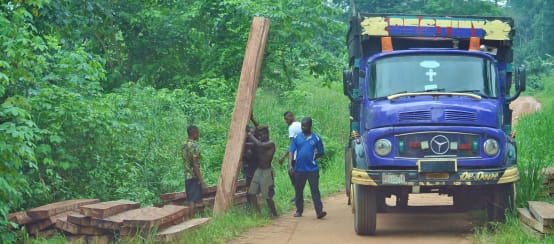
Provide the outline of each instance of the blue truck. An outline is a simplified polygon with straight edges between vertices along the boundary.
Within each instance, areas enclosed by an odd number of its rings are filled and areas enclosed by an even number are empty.
[[[515,32],[513,19],[504,17],[446,16],[354,13],[351,17],[346,38],[349,68],[343,72],[343,82],[344,94],[350,99],[350,136],[345,155],[345,187],[353,210],[355,231],[360,235],[374,235],[376,230],[376,213],[392,207],[402,208],[407,206],[409,194],[424,193],[437,193],[452,196],[455,208],[465,210],[486,207],[489,221],[503,221],[507,210],[513,209],[515,202],[515,182],[519,179],[516,144],[512,135],[510,102],[517,98],[525,88],[525,70],[523,66],[514,67],[512,43]],[[385,199],[394,195],[397,201],[394,206],[386,206]]]

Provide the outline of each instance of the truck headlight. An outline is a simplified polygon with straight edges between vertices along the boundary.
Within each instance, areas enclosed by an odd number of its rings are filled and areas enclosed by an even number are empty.
[[[487,139],[484,143],[484,151],[488,156],[492,156],[497,154],[499,150],[499,145],[497,140],[493,139]]]
[[[384,156],[388,155],[391,151],[392,147],[392,143],[387,139],[380,139],[375,142],[374,147],[375,152],[380,156]]]

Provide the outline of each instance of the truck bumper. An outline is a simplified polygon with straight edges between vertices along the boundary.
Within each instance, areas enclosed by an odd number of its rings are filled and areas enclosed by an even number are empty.
[[[456,169],[455,172],[422,172],[418,169],[410,170],[375,170],[353,169],[351,175],[352,183],[357,184],[371,186],[460,186],[483,185],[489,185],[509,183],[519,180],[517,165],[505,168],[475,169]]]

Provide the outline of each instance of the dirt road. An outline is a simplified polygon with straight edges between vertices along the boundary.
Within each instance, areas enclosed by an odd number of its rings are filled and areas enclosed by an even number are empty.
[[[313,209],[309,204],[304,212],[304,216],[300,218],[293,218],[293,212],[285,213],[268,226],[252,229],[229,243],[319,243],[359,243],[363,242],[416,244],[421,243],[472,243],[471,236],[472,227],[483,222],[477,213],[438,212],[425,208],[405,213],[381,213],[377,215],[377,231],[375,236],[359,236],[354,232],[353,221],[353,216],[343,193],[323,199],[324,209],[329,213],[323,220],[318,220]],[[425,205],[429,204],[444,205],[453,203],[451,198],[434,194],[420,194],[418,195],[410,195],[409,206]],[[438,207],[442,210],[448,209],[451,207]]]

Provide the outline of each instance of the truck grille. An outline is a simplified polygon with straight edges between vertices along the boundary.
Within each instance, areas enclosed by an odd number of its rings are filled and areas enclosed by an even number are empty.
[[[400,121],[404,121],[423,120],[431,120],[432,116],[431,117],[431,112],[428,110],[419,110],[421,111],[416,111],[402,112],[398,114],[398,120]]]
[[[402,134],[395,136],[395,142],[397,145],[397,157],[402,158],[448,157],[467,158],[471,158],[480,157],[480,150],[479,135],[468,133],[444,132],[438,132],[426,132]]]
[[[460,111],[450,110],[446,110],[444,116],[445,114],[445,119],[448,121],[476,121],[477,119],[477,117],[475,113],[471,112]]]

